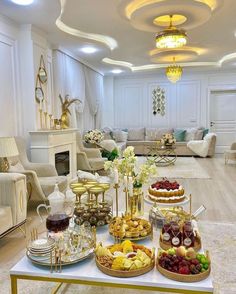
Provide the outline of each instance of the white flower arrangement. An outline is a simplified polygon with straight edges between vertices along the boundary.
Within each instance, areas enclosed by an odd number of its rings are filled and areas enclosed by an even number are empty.
[[[172,145],[176,143],[176,140],[173,134],[169,133],[165,133],[167,134],[164,134],[161,140],[161,144],[164,145]]]
[[[95,144],[99,144],[104,138],[103,132],[97,129],[93,129],[95,130],[89,130],[84,136],[85,142],[88,143]]]
[[[129,146],[124,150],[122,159],[115,159],[113,162],[109,161],[105,162],[104,167],[105,171],[106,170],[114,171],[114,168],[118,170],[119,174],[122,178],[125,176],[132,176],[133,178],[133,187],[140,187],[144,184],[149,180],[150,176],[155,176],[157,173],[157,169],[154,163],[148,160],[145,164],[137,165],[137,158],[135,155],[133,146]]]

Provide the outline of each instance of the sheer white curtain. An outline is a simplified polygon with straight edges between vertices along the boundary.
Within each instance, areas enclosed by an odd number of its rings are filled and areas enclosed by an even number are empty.
[[[103,76],[100,74],[89,68],[85,66],[84,65],[85,81],[85,92],[86,100],[88,103],[88,105],[90,112],[94,117],[94,126],[95,128],[99,128],[101,127],[102,115],[102,111],[103,91]]]
[[[76,98],[80,99],[82,103],[74,104],[70,107],[71,113],[71,127],[77,128],[82,131],[95,128],[100,128],[102,119],[101,115],[102,111],[101,112],[103,97],[103,76],[74,59],[61,51],[55,50],[53,53],[54,84],[55,101],[54,102],[55,108],[54,110],[55,116],[59,118],[61,114],[61,108],[59,98],[58,99],[60,93],[64,97],[68,94],[72,100],[72,98]]]
[[[58,97],[60,93],[64,98],[66,94],[69,95],[71,99],[74,98],[80,99],[81,103],[76,103],[71,105],[70,109],[71,113],[70,121],[71,123],[71,127],[76,128],[83,130],[83,119],[82,117],[84,109],[85,97],[85,81],[83,69],[83,65],[79,62],[71,57],[61,52],[56,50],[54,53],[54,67],[55,103],[56,106],[55,113],[59,118],[61,114],[60,102]]]

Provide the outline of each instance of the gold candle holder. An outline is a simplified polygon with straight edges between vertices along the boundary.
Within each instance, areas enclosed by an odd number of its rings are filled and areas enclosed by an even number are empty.
[[[190,201],[190,205],[189,203],[190,211],[191,212],[189,212],[191,217],[192,213],[192,195],[191,194],[189,195]]]
[[[50,114],[48,115],[49,117],[49,128],[52,129],[53,127],[52,116],[54,115]]]
[[[125,194],[125,209],[127,215],[128,212],[128,189],[126,186],[123,191]]]
[[[48,120],[47,122],[48,118],[47,115],[49,114],[46,112],[44,112],[44,123],[45,129],[48,129]]]
[[[116,195],[116,217],[118,217],[119,210],[118,203],[118,191],[119,187],[120,187],[118,183],[117,183],[113,185],[115,186],[114,187]]]
[[[43,127],[43,111],[40,107],[39,111],[40,117],[40,129],[44,128]]]

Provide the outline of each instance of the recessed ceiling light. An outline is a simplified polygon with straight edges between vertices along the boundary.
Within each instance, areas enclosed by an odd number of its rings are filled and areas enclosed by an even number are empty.
[[[80,52],[81,51],[84,53],[88,54],[92,54],[96,52],[98,50],[94,47],[87,46],[82,48],[81,48]]]
[[[18,5],[29,5],[33,3],[35,1],[33,0],[11,0],[12,2]]]
[[[115,69],[111,71],[113,74],[119,74],[123,72],[121,69]]]

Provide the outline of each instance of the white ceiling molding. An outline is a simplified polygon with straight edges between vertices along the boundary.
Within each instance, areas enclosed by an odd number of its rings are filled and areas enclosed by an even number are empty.
[[[57,18],[55,23],[58,28],[62,31],[69,34],[77,37],[95,41],[103,44],[107,46],[110,50],[114,50],[118,45],[116,40],[115,39],[108,36],[103,35],[99,34],[95,34],[81,31],[77,29],[71,27],[65,24],[62,20],[63,15],[67,0],[60,0],[61,6],[61,11],[59,17]]]
[[[224,62],[229,61],[235,59],[236,59],[236,52],[232,53],[231,53],[224,56],[219,60],[219,65],[221,66]]]
[[[107,58],[104,58],[102,61],[106,63],[125,67],[130,69],[135,72],[136,71],[142,71],[151,70],[155,69],[166,68],[167,65],[165,64],[150,64],[138,66],[134,66],[130,63],[125,61],[120,61]],[[183,67],[190,67],[209,66],[218,67],[221,65],[220,62],[188,62],[186,63],[182,62],[177,64]]]
[[[104,58],[101,60],[105,63],[118,66],[126,67],[131,69],[133,65],[131,63],[124,61],[115,60],[108,58]]]
[[[184,62],[191,61],[195,60],[198,56],[198,52],[193,49],[187,48],[182,48],[184,49],[170,50],[159,50],[151,52],[151,58],[150,60],[155,63],[169,63],[173,61],[173,58],[175,58],[175,61],[179,63],[180,62]]]
[[[164,1],[156,2],[143,6],[133,12],[130,16],[129,20],[131,25],[135,28],[139,30],[151,32],[156,32],[160,27],[155,23],[155,19],[160,16],[177,14],[186,17],[186,20],[183,25],[184,29],[188,29],[187,30],[195,28],[203,24],[209,20],[212,13],[211,8],[207,4],[193,0],[186,2],[186,0],[168,0]]]
[[[126,17],[129,19],[131,19],[132,14],[137,10],[149,5],[156,4],[164,2],[168,5],[168,0],[122,0],[120,6],[120,11],[125,10]],[[213,11],[217,8],[222,4],[223,0],[189,0],[187,1],[198,2],[205,4]],[[185,6],[186,2],[186,0],[184,4]]]

